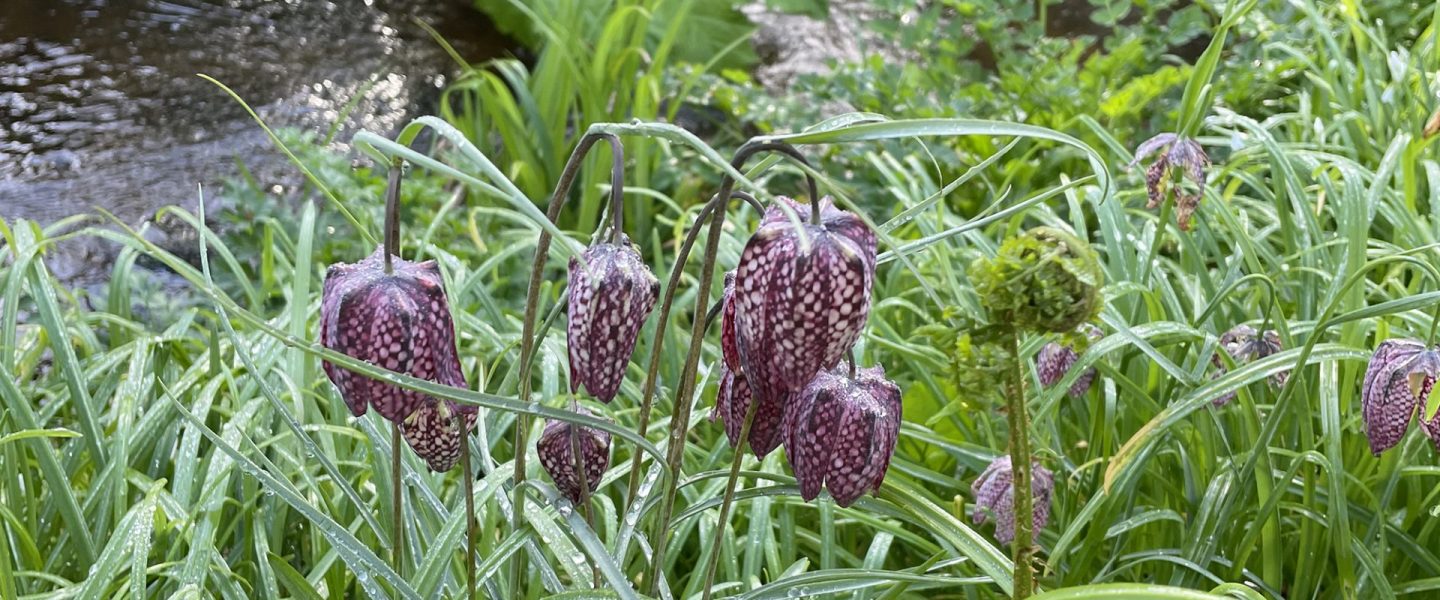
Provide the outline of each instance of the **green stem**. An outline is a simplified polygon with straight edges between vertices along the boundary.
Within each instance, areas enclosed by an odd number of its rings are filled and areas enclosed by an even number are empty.
[[[746,410],[739,437],[739,442],[735,450],[717,523],[705,569],[702,600],[710,600],[714,578],[722,546],[739,475],[745,454],[749,447],[748,440],[759,402],[752,397]]]
[[[580,494],[579,507],[587,526],[594,532],[595,524],[590,505],[591,485],[588,479],[580,437],[582,427],[572,424],[569,428],[573,466],[578,479]],[[591,561],[592,569],[593,587],[599,589],[601,585],[601,574],[598,563]],[[579,412],[578,404],[572,395],[571,404],[571,412]]]
[[[396,159],[391,162],[388,177],[385,204],[383,239],[384,269],[386,274],[393,273],[392,256],[399,256],[399,209],[401,184],[403,176],[402,160]]]
[[[655,394],[658,384],[658,374],[667,324],[681,277],[702,225],[717,209],[717,203],[713,200],[702,207],[681,245],[677,253],[675,264],[671,271],[659,309],[654,337],[651,344],[651,354],[642,395],[642,403],[638,414],[637,432],[642,436],[647,434]],[[627,499],[625,504],[627,508],[635,502],[641,478],[641,465],[643,453],[633,454],[627,488]],[[753,196],[737,191],[731,193],[731,198],[744,200],[759,212],[763,213],[763,207]]]
[[[467,525],[466,562],[467,586],[467,600],[473,600],[476,596],[478,579],[476,569],[476,562],[478,558],[476,551],[476,540],[478,536],[478,524],[476,516],[474,501],[474,477],[471,460],[471,449],[468,440],[463,445],[461,459]],[[456,412],[457,425],[465,432],[464,417]]]
[[[1033,531],[1032,473],[1028,429],[1029,425],[1025,397],[1023,367],[1020,357],[1020,333],[1016,331],[1011,334],[1010,355],[1011,364],[1008,401],[1012,471],[1015,529],[1012,549],[1014,589],[1013,598],[1019,600],[1031,596],[1034,584],[1034,575],[1031,564]]]
[[[393,567],[397,575],[404,576],[403,568],[404,536],[402,480],[401,463],[401,449],[402,439],[398,424],[392,423],[391,467],[392,503]]]

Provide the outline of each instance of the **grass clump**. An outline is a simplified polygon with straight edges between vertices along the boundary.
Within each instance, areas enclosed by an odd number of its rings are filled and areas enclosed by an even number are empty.
[[[1366,444],[1360,384],[1374,348],[1397,337],[1431,341],[1440,304],[1437,226],[1440,159],[1425,125],[1435,112],[1436,10],[1427,4],[1262,2],[1106,5],[1094,13],[1117,25],[1110,37],[1048,37],[1028,3],[936,3],[923,14],[876,24],[885,38],[941,61],[838,64],[835,77],[804,79],[782,98],[733,74],[661,59],[697,22],[656,20],[653,4],[608,3],[591,13],[534,15],[557,34],[537,63],[479,65],[453,87],[441,118],[418,121],[395,141],[362,133],[354,147],[377,164],[408,160],[402,250],[407,259],[435,259],[452,308],[462,389],[394,375],[315,345],[325,264],[360,260],[382,236],[384,177],[305,140],[279,136],[314,176],[297,204],[260,206],[242,181],[232,192],[240,226],[216,235],[197,212],[166,210],[205,241],[206,265],[151,244],[140,232],[4,223],[0,238],[0,597],[459,597],[472,569],[480,597],[658,596],[891,598],[1008,597],[1020,587],[1015,565],[1032,565],[1037,596],[1169,598],[1211,597],[1421,598],[1440,590],[1440,474],[1431,442],[1415,430],[1377,457]],[[880,365],[903,392],[903,420],[884,484],[845,509],[823,497],[806,503],[782,453],[736,457],[720,425],[705,422],[719,382],[720,335],[705,328],[699,289],[715,299],[760,214],[735,201],[719,225],[694,226],[724,176],[761,203],[799,190],[806,173],[842,207],[864,217],[878,239],[870,316],[853,354],[858,365]],[[555,225],[538,215],[579,138],[603,132],[625,141],[625,230],[661,281],[675,280],[672,316],[646,320],[613,402],[572,404],[562,311],[568,257],[604,233],[611,181],[606,149],[579,169],[571,195],[577,207]],[[320,368],[322,360],[475,409],[473,491],[399,447],[374,417],[353,418]],[[1017,548],[973,523],[975,479],[1011,447],[1019,415],[1033,460],[1054,475],[1048,522]],[[1167,203],[1148,211],[1145,173],[1123,170],[1142,141],[1167,130],[1194,141],[1211,157],[1189,232],[1180,230]],[[588,500],[589,521],[543,475],[532,443],[550,420],[607,432],[612,458]],[[1042,261],[1055,275],[1006,268],[1040,283],[1042,320],[1023,302],[993,301],[992,274],[963,266],[1040,244],[1019,234],[1038,226],[1067,232],[1093,249],[1096,267]],[[688,103],[734,100],[735,120],[799,149],[813,168],[768,157],[729,167],[739,125],[704,141],[662,122],[669,89]],[[104,302],[58,284],[46,263],[51,246],[71,235],[97,236],[123,247]],[[1000,58],[995,71],[970,57],[970,37],[919,35],[909,28],[993,4],[1018,14],[978,29]],[[1031,363],[1059,326],[1092,319],[1105,334],[1077,350],[1067,375],[1043,387]],[[178,283],[162,316],[146,317],[127,302],[145,264],[162,265]],[[1215,368],[1224,333],[1245,325],[1279,349]],[[528,274],[542,229],[555,237],[527,311]],[[831,98],[879,114],[799,118]],[[1063,300],[1098,285],[1104,305]],[[1031,73],[1052,73],[1028,96],[1019,82]],[[1067,388],[1092,368],[1095,382],[1074,398]],[[1150,7],[1174,8],[1166,35]],[[1047,333],[996,331],[994,325],[1036,326]],[[1212,45],[1167,57],[1197,39]],[[410,148],[421,128],[440,134]],[[732,480],[731,513],[719,516]]]

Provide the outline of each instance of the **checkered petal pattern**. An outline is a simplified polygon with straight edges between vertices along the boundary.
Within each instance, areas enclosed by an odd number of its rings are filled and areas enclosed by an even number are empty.
[[[853,380],[843,372],[823,371],[786,407],[785,440],[788,456],[803,498],[809,500],[816,498],[823,486],[839,506],[847,507],[864,494],[880,488],[896,445],[901,416],[900,389],[886,378],[882,368],[862,369]]]
[[[547,424],[537,445],[537,453],[542,467],[549,475],[559,491],[573,502],[578,503],[582,498],[580,477],[575,467],[574,444],[578,443],[585,480],[588,485],[588,492],[595,492],[608,467],[610,458],[610,434],[606,431],[572,424],[564,421],[552,420]],[[578,409],[580,414],[591,415],[589,411]]]
[[[821,224],[803,224],[810,246],[804,250],[798,230],[777,206],[771,206],[741,254],[734,287],[736,344],[742,368],[754,394],[763,401],[773,401],[788,393],[801,391],[822,369],[834,367],[858,338],[868,315],[876,258],[876,235],[854,214],[836,209],[828,199],[821,199]],[[810,208],[786,198],[778,199],[805,216]]]
[[[620,243],[599,243],[588,248],[580,257],[572,258],[569,268],[568,351],[572,393],[582,388],[598,400],[608,403],[617,395],[642,325],[658,300],[659,282],[643,261],[638,249],[622,236]]]

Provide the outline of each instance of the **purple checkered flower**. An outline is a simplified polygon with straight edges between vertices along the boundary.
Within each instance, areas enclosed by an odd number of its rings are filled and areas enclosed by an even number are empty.
[[[876,260],[876,235],[854,214],[836,209],[828,198],[821,199],[821,222],[802,225],[811,245],[803,251],[799,231],[776,205],[770,207],[742,253],[734,285],[737,344],[743,372],[756,396],[766,402],[804,388],[821,370],[835,366],[859,337],[868,314]],[[778,199],[805,216],[811,208],[783,197]]]
[[[392,273],[385,273],[383,248],[356,264],[335,264],[328,269],[323,288],[319,336],[323,346],[386,369],[462,389],[467,387],[459,362],[451,315],[438,266],[434,260],[415,264],[392,256]],[[408,444],[436,471],[450,470],[458,459],[466,432],[475,424],[476,408],[443,401],[325,363],[324,369],[352,413],[359,417],[372,408],[383,417],[398,424]]]
[[[413,413],[399,424],[400,431],[407,443],[427,464],[432,471],[443,472],[448,471],[455,466],[464,450],[465,437],[476,423],[478,410],[475,406],[458,404],[450,400],[427,399]],[[454,369],[447,369],[441,373],[440,383],[460,388],[468,387],[457,365]]]
[[[1234,327],[1222,334],[1219,341],[1221,347],[1237,364],[1246,364],[1277,353],[1283,349],[1279,335],[1275,330],[1266,330],[1262,335],[1252,327],[1242,324]],[[1217,370],[1211,375],[1212,380],[1223,376],[1228,370],[1220,356],[1216,354],[1211,357],[1212,366]],[[1223,406],[1236,399],[1237,393],[1232,391],[1212,400],[1214,406]],[[1283,386],[1288,377],[1288,371],[1280,371],[1269,378],[1274,386]]]
[[[1440,452],[1440,414],[1426,421],[1424,411],[1429,394],[1440,371],[1440,349],[1428,348],[1416,339],[1392,339],[1381,343],[1372,356],[1363,380],[1361,395],[1363,418],[1371,451],[1377,456],[1400,442],[1417,410],[1421,412],[1420,427]]]
[[[622,234],[619,243],[599,243],[588,248],[580,257],[572,258],[569,266],[568,349],[572,393],[582,386],[595,398],[608,404],[618,392],[643,322],[654,307],[658,298],[659,282],[644,263],[638,249]]]
[[[839,370],[823,371],[785,407],[784,435],[787,451],[802,497],[808,501],[817,497],[822,487],[826,488],[839,506],[847,507],[865,493],[878,489],[883,481],[897,442],[902,409],[900,388],[885,377],[883,367],[860,369],[854,378]]]
[[[1048,342],[1036,356],[1036,367],[1038,376],[1042,385],[1050,387],[1060,382],[1078,360],[1079,356],[1073,347],[1056,342]],[[1082,398],[1090,387],[1096,375],[1096,369],[1092,367],[1085,370],[1072,384],[1066,393],[1072,398]],[[1103,332],[1097,327],[1088,324],[1080,328],[1091,343],[1103,337]]]
[[[573,502],[578,503],[582,500],[581,479],[576,469],[572,444],[578,443],[588,493],[595,491],[609,465],[610,445],[610,434],[605,431],[553,419],[546,426],[537,445],[537,452],[541,465],[554,482],[558,490]],[[576,408],[579,414],[590,416],[590,412],[582,408]]]
[[[1146,170],[1146,183],[1148,200],[1147,207],[1152,209],[1160,206],[1169,190],[1169,178],[1172,171],[1178,169],[1184,178],[1190,179],[1202,192],[1206,181],[1206,169],[1211,164],[1208,156],[1202,147],[1192,139],[1180,137],[1173,133],[1161,133],[1143,143],[1137,148],[1132,166],[1152,155],[1156,157]],[[1189,230],[1192,214],[1198,209],[1202,193],[1187,194],[1176,188],[1177,221],[1181,230]]]
[[[391,273],[385,273],[383,249],[377,251],[357,264],[335,264],[328,269],[323,287],[319,337],[325,347],[382,368],[423,379],[460,387],[466,386],[460,370],[451,316],[438,267],[434,260],[416,264],[393,256]],[[361,416],[371,407],[386,419],[400,424],[430,398],[425,395],[343,369],[326,361],[322,366],[354,416]]]
[[[1003,544],[1011,543],[1014,538],[1015,522],[1012,462],[1009,454],[997,458],[986,468],[972,485],[972,492],[976,498],[971,520],[978,525],[982,524],[993,515],[996,525],[995,534],[997,540]],[[1039,532],[1048,522],[1054,485],[1053,474],[1037,462],[1032,462],[1031,480],[1033,517],[1033,531]]]
[[[738,447],[744,419],[750,405],[755,398],[745,377],[732,371],[722,363],[720,381],[714,410],[711,414],[711,420],[719,418],[724,426],[731,447]],[[762,458],[779,446],[782,440],[782,426],[788,394],[763,401],[758,405],[752,423],[748,441],[751,451],[758,457]]]

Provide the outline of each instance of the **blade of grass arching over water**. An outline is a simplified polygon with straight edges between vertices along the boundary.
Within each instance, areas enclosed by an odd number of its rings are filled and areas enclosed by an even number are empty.
[[[207,75],[199,74],[197,76],[217,86],[239,104],[265,132],[274,145],[284,153],[291,163],[299,169],[311,184],[315,186],[346,219],[365,240],[367,245],[374,246],[379,243],[369,229],[361,224],[346,206],[322,180],[312,172],[274,132],[262,118],[239,95],[226,85]]]

